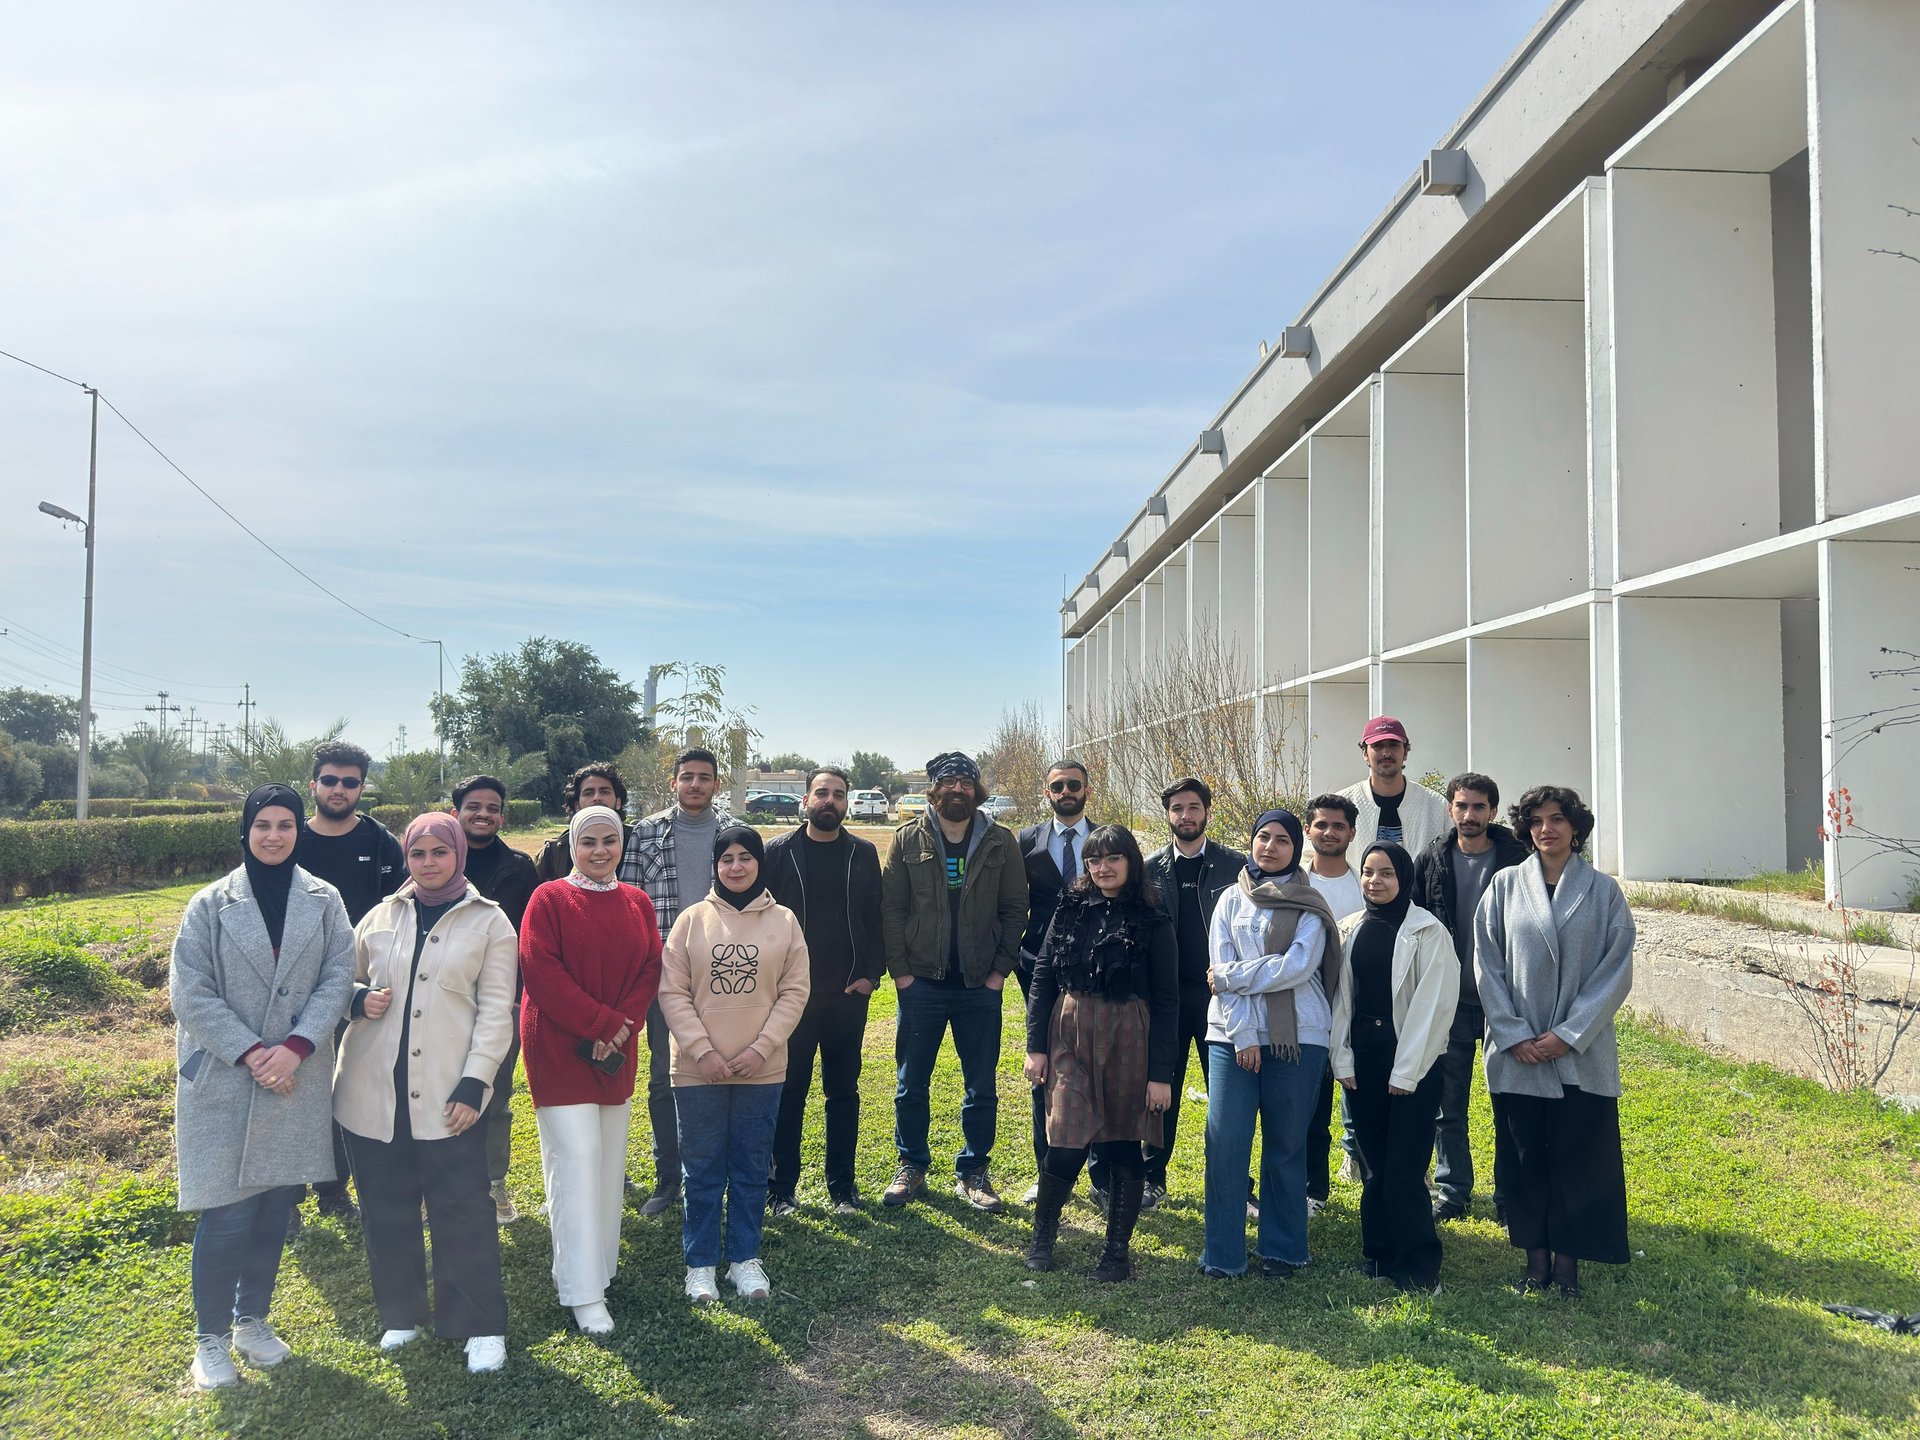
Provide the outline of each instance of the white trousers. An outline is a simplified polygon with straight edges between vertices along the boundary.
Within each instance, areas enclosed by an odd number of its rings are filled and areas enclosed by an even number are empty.
[[[552,1271],[560,1303],[570,1307],[600,1302],[617,1270],[623,1209],[630,1102],[617,1106],[586,1104],[535,1108],[553,1251]]]

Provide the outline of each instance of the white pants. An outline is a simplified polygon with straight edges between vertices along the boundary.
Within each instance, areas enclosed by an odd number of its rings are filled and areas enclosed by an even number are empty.
[[[601,1302],[618,1266],[630,1109],[631,1102],[617,1106],[590,1104],[535,1108],[553,1251],[552,1271],[561,1304],[572,1307]]]

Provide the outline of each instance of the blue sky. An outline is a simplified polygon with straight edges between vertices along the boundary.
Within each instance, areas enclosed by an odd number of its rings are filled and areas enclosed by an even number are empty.
[[[1537,18],[1543,0],[1266,4],[344,5],[323,7],[29,6],[12,12],[0,80],[0,347],[96,385],[204,486],[322,582],[399,629],[444,639],[452,658],[544,634],[584,641],[629,677],[676,658],[720,662],[774,751],[882,750],[904,764],[983,740],[1004,704],[1058,705],[1061,580],[1086,568]],[[435,654],[343,611],[265,554],[103,411],[96,645],[102,726],[123,729],[157,688],[232,723],[243,684],[296,734],[343,715],[370,750],[426,741]],[[77,691],[82,547],[33,504],[85,505],[86,397],[32,371],[0,361],[0,628],[0,682]]]

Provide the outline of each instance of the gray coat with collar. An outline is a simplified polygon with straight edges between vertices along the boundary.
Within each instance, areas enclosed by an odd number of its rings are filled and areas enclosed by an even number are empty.
[[[1538,855],[1494,875],[1476,913],[1474,962],[1486,1022],[1485,1065],[1489,1091],[1559,1099],[1569,1084],[1588,1094],[1618,1097],[1621,1085],[1614,1017],[1631,989],[1635,926],[1620,885],[1575,854],[1549,898]],[[1511,1047],[1550,1030],[1569,1045],[1569,1052],[1555,1060],[1530,1065],[1513,1057]]]
[[[277,962],[243,865],[198,893],[186,908],[171,952],[170,995],[177,1024],[176,1143],[180,1210],[197,1211],[232,1204],[273,1187],[334,1179],[331,1090],[334,1028],[347,1010],[354,979],[354,934],[335,888],[296,867]],[[296,1034],[311,1042],[314,1051],[297,1069],[290,1095],[277,1095],[259,1085],[240,1058],[256,1044],[276,1045]]]

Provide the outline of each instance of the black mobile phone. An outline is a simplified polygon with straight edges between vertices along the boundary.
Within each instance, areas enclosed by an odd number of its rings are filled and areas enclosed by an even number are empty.
[[[618,1076],[624,1065],[624,1053],[616,1049],[612,1051],[603,1059],[595,1059],[593,1053],[595,1042],[590,1039],[584,1039],[576,1048],[577,1055],[591,1065],[609,1075]]]

